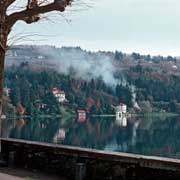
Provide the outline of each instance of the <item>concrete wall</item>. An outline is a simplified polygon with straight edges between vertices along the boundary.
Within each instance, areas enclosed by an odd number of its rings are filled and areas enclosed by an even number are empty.
[[[97,180],[95,179],[103,180],[101,179],[136,180],[155,180],[180,179],[180,161],[172,159],[164,158],[142,156],[123,153],[107,152],[88,149],[75,147],[58,145],[43,143],[11,139],[1,139],[2,147],[2,154],[5,160],[10,163],[14,163],[17,167],[18,166],[42,170],[61,174],[59,175],[64,175],[69,179],[73,179],[80,180],[84,179],[88,180],[90,179]]]

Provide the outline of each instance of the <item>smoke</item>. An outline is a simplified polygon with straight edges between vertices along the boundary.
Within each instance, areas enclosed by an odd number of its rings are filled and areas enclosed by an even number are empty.
[[[137,109],[137,110],[141,110],[141,109],[136,100],[136,95],[137,97],[136,90],[136,89],[134,85],[130,85],[130,87],[132,95],[132,99],[133,107]]]
[[[74,48],[75,47],[68,47],[56,48],[48,46],[40,46],[42,47],[38,48],[37,49],[42,56],[49,57],[49,58],[52,62],[52,63],[56,64],[56,70],[61,73],[73,75],[73,77],[82,79],[87,80],[95,79],[101,77],[102,80],[108,85],[114,89],[117,84],[119,84],[125,87],[129,87],[131,91],[132,95],[132,101],[134,108],[140,110],[140,108],[136,100],[136,90],[135,86],[127,82],[126,78],[121,73],[121,79],[114,76],[117,71],[117,67],[115,67],[113,54],[108,54],[100,52],[98,52],[94,53],[85,51],[78,47]]]
[[[136,93],[136,89],[135,85],[131,84],[126,80],[124,76],[122,76],[121,79],[121,81],[119,81],[119,84],[124,87],[128,87],[130,89],[132,97],[132,101],[131,99],[134,108],[140,111],[141,111],[141,109],[139,105],[138,104],[137,99],[136,101],[137,94]]]
[[[75,77],[85,79],[83,80],[88,80],[95,79],[101,77],[105,83],[111,86],[113,86],[117,84],[117,82],[115,78],[114,77],[115,69],[113,63],[113,59],[106,55],[100,52],[94,53],[84,51],[79,48],[69,48],[53,49],[50,47],[46,47],[39,49],[41,54],[44,54],[44,56],[48,56],[54,60],[56,64],[56,69],[60,72],[66,74],[73,74]]]

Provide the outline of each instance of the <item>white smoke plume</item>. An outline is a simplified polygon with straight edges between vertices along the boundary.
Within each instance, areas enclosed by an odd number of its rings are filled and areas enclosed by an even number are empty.
[[[141,109],[136,100],[136,95],[137,97],[136,93],[136,89],[134,85],[130,85],[130,87],[132,95],[132,99],[133,107],[137,109],[137,110],[141,110]]]
[[[115,78],[114,75],[116,71],[115,65],[113,64],[114,60],[113,57],[110,56],[100,52],[95,53],[84,51],[80,48],[79,47],[75,48],[70,47],[68,48],[53,48],[48,46],[44,46],[44,47],[39,48],[40,53],[51,58],[55,61],[56,67],[57,70],[62,73],[66,74],[70,74],[72,73],[75,77],[85,79],[83,80],[88,80],[95,79],[101,77],[106,84],[114,88],[117,84],[121,84],[123,87],[128,86],[130,89],[132,93],[132,101],[134,108],[140,110],[140,108],[136,100],[136,89],[134,85],[128,83],[123,75],[122,74],[121,80]]]
[[[114,77],[115,69],[113,63],[113,59],[106,55],[100,52],[94,53],[84,51],[79,48],[71,48],[51,49],[53,48],[46,46],[48,47],[41,48],[41,54],[43,54],[49,56],[54,60],[52,61],[56,61],[56,69],[65,74],[74,73],[75,77],[81,78],[87,80],[95,79],[99,77],[101,77],[105,83],[106,83],[111,86],[113,86],[117,84],[117,82],[115,78]]]
[[[89,80],[94,79],[101,77],[104,82],[108,85],[114,89],[117,84],[120,84],[125,87],[129,87],[132,93],[132,101],[135,109],[141,110],[136,100],[136,90],[135,86],[127,82],[126,78],[121,73],[121,79],[119,78],[115,78],[115,74],[119,68],[115,66],[114,61],[114,53],[96,52],[96,53],[85,51],[78,47],[67,47],[57,48],[50,46],[33,46],[33,50],[32,51],[32,47],[30,47],[33,55],[33,53],[40,56],[44,57],[45,58],[41,61],[44,63],[49,63],[50,65],[54,65],[56,70],[61,73],[67,74],[71,74],[76,78],[80,78],[85,80]],[[29,51],[25,52],[23,49],[23,53],[27,55],[28,57]]]

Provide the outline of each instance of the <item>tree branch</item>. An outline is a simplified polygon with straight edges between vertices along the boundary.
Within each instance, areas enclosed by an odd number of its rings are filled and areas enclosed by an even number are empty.
[[[46,13],[54,11],[58,11],[63,12],[68,5],[70,5],[73,0],[58,0],[60,1],[55,1],[52,3],[46,5],[35,7],[31,9],[27,9],[22,11],[13,13],[6,18],[7,20],[6,22],[12,27],[16,22],[20,20],[24,21],[28,23],[30,22],[27,22],[27,18],[32,18],[33,16],[37,16],[37,15]],[[30,23],[32,23],[31,21]]]
[[[17,0],[4,0],[0,2],[7,8],[13,3]]]

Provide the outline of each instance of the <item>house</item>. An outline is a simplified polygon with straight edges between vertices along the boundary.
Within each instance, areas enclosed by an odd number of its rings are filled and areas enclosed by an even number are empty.
[[[55,96],[60,103],[65,102],[66,98],[65,92],[63,91],[59,91]]]
[[[18,104],[16,109],[17,111],[20,115],[24,115],[25,111],[25,108],[20,104]]]
[[[39,109],[45,109],[47,106],[48,105],[44,103],[40,100],[38,98],[35,102],[36,107]]]
[[[78,109],[80,110],[77,110],[77,117],[78,117],[77,121],[80,122],[85,122],[86,120],[86,111],[82,109]]]
[[[3,88],[4,95],[8,97],[9,97],[10,93],[10,88],[4,87],[6,88]]]
[[[127,110],[127,105],[122,103],[119,104],[119,105],[115,107],[116,111],[116,120],[120,120],[119,121],[123,119],[125,116],[126,118]]]
[[[60,102],[61,103],[66,101],[66,96],[65,92],[60,90],[56,87],[55,86],[52,90],[53,95],[55,96],[59,103]]]
[[[53,95],[55,96],[59,91],[60,90],[56,87],[55,86],[52,90]]]
[[[117,112],[127,113],[127,105],[122,103],[121,103],[117,106],[116,107],[116,112],[119,111]]]

